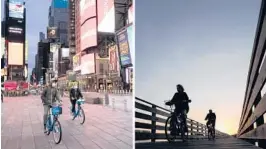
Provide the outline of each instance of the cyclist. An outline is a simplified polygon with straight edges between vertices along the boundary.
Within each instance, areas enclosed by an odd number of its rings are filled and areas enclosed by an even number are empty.
[[[176,127],[173,127],[175,124],[177,116],[182,113],[184,117],[183,118],[183,119],[185,123],[185,132],[188,132],[187,124],[186,120],[187,116],[186,116],[189,111],[189,107],[188,102],[190,102],[189,98],[182,85],[179,84],[175,87],[177,87],[177,91],[174,95],[171,101],[166,102],[166,105],[175,105],[175,109],[174,114],[172,118],[170,129],[171,133],[173,132],[172,130],[174,129],[171,129]]]
[[[209,124],[212,124],[214,131],[214,137],[215,135],[215,128],[216,118],[216,114],[212,112],[211,108],[209,111],[209,112],[206,117],[205,120],[207,120],[207,123],[206,124],[209,130]]]
[[[44,133],[46,133],[46,122],[48,114],[49,111],[51,106],[57,102],[60,103],[63,101],[60,98],[59,91],[58,93],[57,86],[57,80],[53,79],[50,84],[49,83],[47,87],[46,87],[42,93],[41,97],[44,109],[43,121],[44,125]]]
[[[83,96],[80,90],[81,89],[79,89],[77,84],[76,83],[73,87],[72,89],[71,87],[70,94],[70,101],[72,105],[72,112],[74,116],[75,110],[76,112],[75,108],[76,102],[79,98],[83,98]]]

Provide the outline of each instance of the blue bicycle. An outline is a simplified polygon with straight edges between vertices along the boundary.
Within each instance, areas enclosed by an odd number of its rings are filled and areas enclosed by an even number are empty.
[[[62,109],[61,105],[57,105],[59,106],[50,106],[50,108],[47,119],[46,124],[46,134],[49,135],[51,131],[52,133],[53,131],[53,137],[56,144],[59,144],[61,142],[62,136],[62,130],[61,125],[58,119],[59,115],[62,114]]]
[[[79,118],[80,122],[81,125],[85,123],[85,113],[81,106],[81,105],[85,103],[85,100],[83,99],[78,99],[76,103],[77,105],[77,107],[75,113],[72,113],[72,105],[70,108],[70,113],[73,117],[73,119],[71,120],[74,120],[77,116]]]

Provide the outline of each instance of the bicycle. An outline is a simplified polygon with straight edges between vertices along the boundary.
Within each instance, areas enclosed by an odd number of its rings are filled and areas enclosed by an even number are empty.
[[[79,117],[81,120],[80,125],[81,123],[81,125],[85,123],[85,113],[82,107],[80,106],[85,103],[85,100],[83,99],[78,99],[77,102],[78,107],[76,109],[75,113],[72,113],[72,106],[68,108],[70,108],[70,113],[73,117],[73,119],[71,120],[73,120],[77,117]]]
[[[187,117],[182,113],[176,116],[174,111],[173,110],[172,105],[168,105],[170,106],[171,115],[167,118],[165,125],[165,134],[167,139],[169,143],[173,142],[178,139],[180,139],[176,137],[180,135],[178,134],[181,134],[181,138],[183,142],[187,140],[188,136],[188,131],[186,134],[186,129],[185,131],[186,125],[184,119]],[[176,117],[176,122],[172,122],[172,119],[175,115]],[[170,128],[168,128],[168,125],[170,125]],[[170,130],[170,134],[168,133],[169,131],[167,130]],[[191,102],[191,100],[187,101],[190,102]],[[167,103],[166,104],[167,106]]]
[[[209,124],[208,127],[208,139],[210,140],[214,140],[215,138],[215,134],[213,124]]]
[[[49,135],[51,131],[52,133],[53,131],[53,135],[54,141],[57,145],[58,144],[61,142],[62,136],[62,128],[60,123],[58,119],[59,115],[62,114],[62,109],[61,105],[57,105],[59,106],[50,106],[50,108],[46,122],[46,135]],[[58,132],[59,134],[58,138],[56,138],[56,135]]]

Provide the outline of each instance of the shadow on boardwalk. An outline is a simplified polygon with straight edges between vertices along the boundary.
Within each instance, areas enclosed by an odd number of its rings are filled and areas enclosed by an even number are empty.
[[[2,121],[1,125],[2,129],[1,138],[1,147],[4,149],[132,149],[132,113],[128,112],[114,111],[109,108],[97,105],[84,104],[83,106],[86,116],[86,121],[84,125],[80,125],[77,120],[72,122],[69,111],[70,103],[68,98],[63,98],[63,113],[59,119],[62,125],[63,135],[62,141],[59,145],[55,145],[52,138],[52,135],[46,136],[43,132],[43,126],[42,121],[43,109],[39,96],[31,96],[27,97],[18,97],[10,98],[6,97],[2,106]]]

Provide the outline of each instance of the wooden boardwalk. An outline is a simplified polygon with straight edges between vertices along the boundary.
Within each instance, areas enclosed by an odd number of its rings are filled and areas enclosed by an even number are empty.
[[[132,144],[132,112],[124,112],[97,105],[84,104],[83,107],[86,114],[86,121],[84,125],[78,124],[78,121],[72,121],[69,112],[70,101],[66,98],[63,99],[63,113],[59,119],[61,123],[63,132],[62,142],[57,145],[54,144],[52,134],[50,136],[46,136],[43,132],[43,125],[42,121],[43,109],[40,98],[39,96],[30,96],[28,97],[6,97],[2,106],[2,121],[1,125],[2,129],[1,138],[1,145],[2,149],[132,149],[133,145]]]
[[[136,143],[135,147],[137,148],[135,149],[259,149],[258,147],[254,146],[254,145],[236,138],[225,138],[221,139],[218,139],[214,141],[202,140],[190,140],[186,142],[179,142],[171,143],[171,144],[167,142],[145,143]]]

